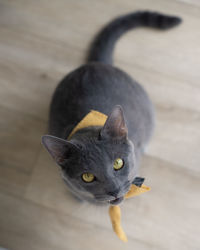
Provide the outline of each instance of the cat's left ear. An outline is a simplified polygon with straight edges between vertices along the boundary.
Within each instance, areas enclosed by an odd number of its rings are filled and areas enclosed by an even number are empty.
[[[100,136],[101,134],[101,138],[108,139],[110,138],[115,139],[122,139],[127,137],[128,133],[128,131],[125,120],[122,107],[120,105],[116,105],[109,116],[108,117],[104,126],[101,131]]]
[[[57,137],[49,135],[45,135],[43,136],[42,137],[42,143],[53,158],[57,163],[57,164],[62,165],[65,161],[71,157],[80,150],[73,144],[72,143]]]

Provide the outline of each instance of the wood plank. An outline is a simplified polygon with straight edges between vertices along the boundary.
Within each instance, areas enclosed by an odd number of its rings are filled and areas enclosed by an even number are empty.
[[[157,112],[157,124],[155,133],[152,141],[148,149],[148,153],[153,156],[155,156],[173,163],[175,164],[179,164],[183,167],[189,170],[193,170],[197,173],[200,173],[199,165],[200,159],[199,153],[197,149],[200,148],[200,133],[199,129],[200,125],[200,113],[189,110],[178,109],[174,107],[168,108],[158,107]]]
[[[199,7],[200,6],[200,2],[197,0],[175,0],[178,1],[182,3],[188,4],[189,5],[193,5]]]
[[[28,114],[31,114],[40,119],[47,121],[47,114],[48,112],[50,99],[56,86],[63,76],[60,72],[59,64],[65,68],[65,72],[69,71],[66,66],[64,67],[64,62],[60,63],[58,58],[48,58],[47,54],[43,53],[43,46],[49,47],[54,51],[58,51],[58,48],[51,44],[45,41],[36,41],[34,48],[26,45],[31,42],[31,37],[26,38],[14,32],[5,32],[5,29],[1,29],[4,38],[0,40],[1,43],[0,50],[1,82],[0,105],[18,111],[22,111]],[[57,60],[57,68],[53,68],[52,61]],[[18,40],[18,44],[16,47],[16,37]],[[6,39],[13,42],[6,42]]]
[[[134,65],[141,67],[143,72],[150,71],[161,73],[166,77],[170,77],[180,81],[185,81],[191,84],[195,84],[199,86],[199,80],[200,74],[198,65],[200,64],[200,56],[199,58],[200,50],[198,44],[200,40],[200,32],[198,28],[200,24],[199,18],[176,13],[183,18],[183,22],[180,26],[170,30],[164,31],[159,31],[151,29],[139,29],[129,33],[123,37],[117,45],[115,54],[116,64],[126,69],[123,62],[128,63],[132,66],[131,73],[134,72]]]
[[[40,149],[39,147],[41,134],[43,134],[46,126],[46,123],[29,115],[10,109],[5,108],[0,106],[1,119],[0,124],[0,166],[0,190],[9,192],[14,193],[18,195],[23,195],[26,187],[28,183],[35,163]]]
[[[193,232],[193,228],[199,228],[198,222],[200,218],[199,212],[200,206],[199,200],[196,198],[200,191],[200,184],[199,180],[200,176],[189,170],[184,170],[181,166],[170,163],[154,157],[147,156],[142,160],[141,172],[147,179],[146,183],[152,187],[152,191],[149,193],[124,202],[122,206],[122,222],[125,230],[129,237],[153,246],[157,249],[165,249],[167,240],[167,249],[194,249],[199,245],[198,229]],[[51,158],[42,150],[38,163],[35,168],[30,185],[27,190],[25,197],[37,203],[55,210],[59,213],[65,213],[74,217],[85,221],[85,223],[89,223],[110,229],[110,224],[106,207],[96,207],[85,203],[81,203],[75,199],[71,195],[67,190],[64,184],[59,176],[59,172],[56,165],[51,162]],[[190,216],[187,215],[190,210]]]
[[[126,244],[120,241],[114,234],[111,229],[102,228],[94,224],[87,223],[81,219],[74,218],[73,216],[69,216],[63,213],[58,213],[51,209],[48,209],[44,207],[23,199],[19,199],[15,197],[6,195],[0,194],[0,243],[1,245],[10,249],[20,250],[24,250],[28,249],[33,250],[57,250],[72,249],[80,250],[84,249],[93,250],[95,245],[95,250],[108,249],[114,249],[119,250],[121,249],[130,250],[134,248],[144,250],[148,249],[153,250],[155,247],[142,241],[129,239],[129,243]]]

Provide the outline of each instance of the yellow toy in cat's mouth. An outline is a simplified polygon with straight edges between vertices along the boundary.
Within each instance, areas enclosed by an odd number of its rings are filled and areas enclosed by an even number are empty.
[[[112,224],[113,229],[114,231],[117,235],[122,241],[127,242],[128,240],[125,233],[124,232],[122,228],[120,223],[121,219],[121,211],[119,206],[115,205],[109,207],[109,213]],[[132,184],[130,189],[126,195],[123,197],[126,199],[135,196],[139,195],[150,190],[150,188],[142,184],[141,186],[137,186],[133,184]]]
[[[117,205],[124,199],[139,195],[150,190],[150,188],[142,184],[144,180],[145,179],[143,179],[141,184],[132,184],[129,191],[128,191],[124,197],[120,197],[112,201],[110,201],[111,206],[109,208],[109,213],[112,224],[113,230],[122,241],[126,242],[128,241],[126,235],[123,230],[120,223],[121,219],[121,211],[119,206]],[[73,135],[79,130],[87,127],[94,126],[103,126],[105,123],[107,119],[107,115],[104,114],[97,111],[91,110],[77,125],[72,131],[67,139],[71,139],[72,135]]]

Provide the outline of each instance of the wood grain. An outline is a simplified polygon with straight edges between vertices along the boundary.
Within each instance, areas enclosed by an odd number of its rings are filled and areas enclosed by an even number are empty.
[[[200,151],[200,73],[199,69],[200,61],[200,3],[196,0],[122,0],[87,0],[81,1],[65,0],[51,1],[0,0],[0,117],[0,246],[13,250],[54,250],[105,249],[172,250],[198,250],[200,245],[199,233],[200,209],[199,195],[200,191]],[[141,175],[146,177],[146,184],[153,188],[150,193],[125,201],[122,207],[122,225],[129,239],[127,244],[121,243],[112,231],[107,208],[93,206],[77,200],[70,194],[60,177],[59,170],[39,142],[42,134],[46,133],[49,104],[54,89],[63,76],[83,63],[90,42],[96,32],[113,17],[139,9],[148,9],[181,16],[184,20],[182,25],[172,30],[161,32],[151,29],[138,29],[125,35],[116,46],[115,57],[115,65],[123,69],[142,84],[148,92],[156,107],[156,131],[141,163]]]

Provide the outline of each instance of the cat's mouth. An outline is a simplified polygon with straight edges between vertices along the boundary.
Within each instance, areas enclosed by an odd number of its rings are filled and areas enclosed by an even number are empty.
[[[113,200],[111,200],[108,202],[112,205],[117,205],[121,203],[123,201],[124,197],[123,196],[118,198],[117,198]]]

